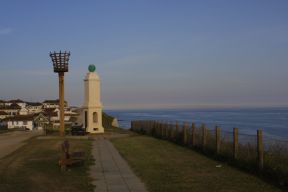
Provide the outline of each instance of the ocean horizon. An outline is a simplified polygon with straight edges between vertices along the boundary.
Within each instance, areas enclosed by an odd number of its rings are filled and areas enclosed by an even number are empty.
[[[120,127],[128,129],[130,128],[131,121],[136,120],[158,120],[170,122],[175,122],[177,121],[181,123],[187,122],[188,123],[196,123],[196,127],[204,124],[211,130],[218,126],[224,131],[232,132],[235,127],[239,129],[240,134],[256,135],[257,129],[262,129],[265,136],[288,140],[288,107],[236,107],[231,108],[227,107],[228,108],[216,108],[172,109],[127,109],[103,110],[108,114],[118,119]]]

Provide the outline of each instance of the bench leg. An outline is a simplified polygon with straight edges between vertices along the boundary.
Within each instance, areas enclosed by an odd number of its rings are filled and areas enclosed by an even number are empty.
[[[59,165],[61,169],[61,171],[66,171],[67,169],[67,160],[65,159],[60,159],[59,161]]]

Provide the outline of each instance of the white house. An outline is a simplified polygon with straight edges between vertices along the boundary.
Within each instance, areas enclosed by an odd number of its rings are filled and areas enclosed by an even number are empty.
[[[55,122],[53,121],[59,120],[59,109],[55,108],[46,108],[43,110],[43,114],[47,117],[50,122]]]
[[[53,124],[53,127],[59,127],[60,123],[60,109],[58,108],[48,108],[44,109],[43,113],[47,118],[49,121],[49,122]],[[65,125],[70,125],[77,120],[76,118],[79,114],[70,110],[69,108],[65,108],[64,115],[64,119]]]
[[[33,115],[17,115],[12,117],[8,117],[4,119],[3,118],[2,125],[7,126],[8,129],[13,129],[17,128],[24,129],[34,130]]]
[[[34,126],[37,130],[41,130],[45,128],[47,124],[48,126],[49,122],[49,119],[42,113],[38,113],[40,114],[35,114],[34,116],[33,123],[34,121]]]
[[[28,113],[31,114],[33,114],[42,112],[43,108],[42,110],[42,104],[37,102],[36,103],[32,102],[28,102],[26,108],[28,109]]]
[[[59,108],[59,100],[45,100],[42,104],[44,109],[51,108]]]
[[[11,116],[16,115],[20,114],[19,113],[19,111],[21,108],[20,106],[14,103],[15,104],[12,104],[8,106],[4,105],[6,106],[1,106],[0,109],[0,111],[4,111],[5,112],[9,115]]]
[[[11,106],[13,104],[16,104],[22,108],[25,108],[27,104],[26,103],[26,102],[19,99],[15,99],[17,100],[12,100],[8,101],[9,105],[11,102]]]
[[[9,115],[4,111],[0,111],[0,119],[4,119],[8,117]]]
[[[28,109],[25,107],[24,107],[20,109],[18,113],[20,114],[18,115],[28,115],[29,113]]]
[[[5,106],[6,102],[7,101],[1,100],[0,101],[0,107]]]
[[[44,109],[49,108],[59,108],[59,100],[45,100],[42,104]],[[67,107],[67,101],[64,101],[64,107]]]

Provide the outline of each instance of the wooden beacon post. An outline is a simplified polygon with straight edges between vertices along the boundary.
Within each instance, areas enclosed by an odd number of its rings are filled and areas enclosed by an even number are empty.
[[[64,73],[67,72],[68,72],[68,64],[70,53],[71,52],[61,52],[57,53],[56,52],[52,53],[50,51],[50,56],[52,60],[53,64],[54,72],[57,73],[58,73],[59,79],[59,98],[60,116],[60,126],[59,133],[60,131],[60,136],[65,136],[64,114]]]

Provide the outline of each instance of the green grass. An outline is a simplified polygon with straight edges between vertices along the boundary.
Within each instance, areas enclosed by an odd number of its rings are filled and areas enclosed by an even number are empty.
[[[8,130],[1,130],[0,128],[0,134],[3,134],[9,132]]]
[[[91,141],[87,140],[70,140],[70,145],[71,151],[76,151],[80,150],[86,152],[86,160],[83,166],[73,167],[69,168],[69,170],[65,172],[61,172],[58,163],[60,152],[59,144],[61,143],[61,139],[46,140],[30,139],[27,144],[5,158],[1,159],[0,164],[0,191],[7,192],[49,192],[53,191],[70,192],[86,192],[93,191],[93,187],[90,183],[87,171],[89,166],[92,162],[90,154],[91,146]]]
[[[154,192],[162,191],[169,192],[176,192],[187,191],[200,192],[207,191],[228,192],[270,191],[272,192],[281,190],[264,182],[255,176],[238,170],[227,165],[210,159],[196,152],[189,149],[166,141],[160,140],[151,137],[135,135],[135,136],[120,138],[116,138],[111,141],[120,152],[122,156],[126,159],[135,172],[144,182],[148,186],[149,191]],[[221,163],[221,168],[215,167]]]

